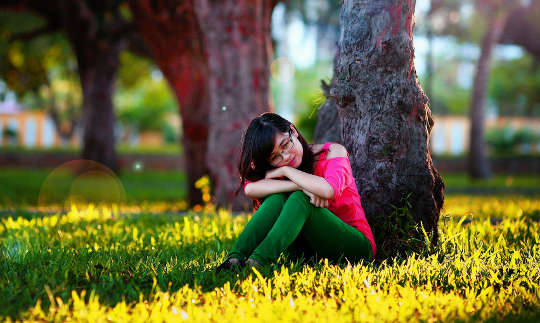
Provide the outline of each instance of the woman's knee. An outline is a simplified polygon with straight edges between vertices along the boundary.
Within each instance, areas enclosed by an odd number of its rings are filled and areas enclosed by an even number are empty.
[[[281,203],[281,204],[285,203],[285,202],[287,198],[287,194],[285,193],[274,193],[269,195],[264,199],[263,203]]]
[[[303,202],[309,202],[309,196],[302,191],[300,190],[298,191],[294,191],[288,198],[288,200],[292,200],[291,199]]]

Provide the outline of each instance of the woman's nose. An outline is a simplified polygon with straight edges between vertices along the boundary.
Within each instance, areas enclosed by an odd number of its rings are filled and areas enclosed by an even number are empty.
[[[284,161],[286,161],[290,159],[291,151],[287,152],[282,152],[282,157]]]

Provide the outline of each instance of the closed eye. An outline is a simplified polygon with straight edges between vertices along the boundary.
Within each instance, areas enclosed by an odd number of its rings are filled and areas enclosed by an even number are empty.
[[[291,141],[289,140],[284,144],[283,149],[285,149],[290,145]]]

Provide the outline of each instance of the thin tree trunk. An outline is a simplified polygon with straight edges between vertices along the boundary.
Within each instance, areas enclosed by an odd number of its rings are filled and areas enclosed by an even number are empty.
[[[193,1],[165,1],[133,0],[130,3],[140,33],[149,47],[156,62],[162,71],[177,98],[182,119],[183,134],[182,139],[188,184],[188,197],[190,205],[203,203],[201,191],[195,187],[195,182],[209,172],[206,160],[208,142],[208,117],[210,100],[208,90],[208,68],[206,59],[202,33],[194,10]]]
[[[350,160],[364,209],[380,249],[379,256],[393,255],[408,247],[408,236],[421,237],[403,221],[408,215],[418,224],[422,224],[434,244],[438,239],[438,220],[443,201],[444,183],[433,165],[428,147],[429,136],[433,122],[427,99],[418,82],[414,64],[413,32],[415,0],[380,0],[374,1],[344,0],[340,11],[341,35],[338,47],[338,56],[334,74],[337,82],[331,93],[337,100],[338,112],[343,128],[343,142],[350,154]],[[400,231],[405,231],[405,236],[395,235]],[[396,212],[394,207],[403,208]]]
[[[269,105],[269,65],[272,54],[270,31],[271,16],[275,1],[265,0],[227,0],[221,1],[195,0],[197,13],[205,38],[209,71],[210,111],[210,126],[207,161],[214,186],[214,194],[218,206],[232,206],[232,210],[242,210],[248,208],[249,202],[242,193],[235,197],[234,193],[239,184],[237,169],[241,150],[241,138],[251,119],[263,112],[273,110]]]
[[[484,130],[486,93],[490,70],[491,58],[494,46],[496,45],[503,29],[507,15],[506,13],[498,13],[494,9],[495,13],[491,14],[489,18],[487,30],[483,38],[480,56],[478,60],[473,87],[473,94],[472,101],[469,113],[471,123],[470,132],[470,140],[468,164],[469,174],[472,178],[487,178],[491,177],[490,165],[486,153]]]
[[[323,105],[318,109],[318,117],[317,122],[314,133],[314,142],[319,144],[327,142],[333,142],[342,143],[342,130],[341,123],[338,116],[337,110],[337,106],[336,101],[332,98],[326,95],[326,91],[323,90],[327,99]],[[329,91],[329,89],[333,86],[334,80],[332,79],[330,84],[322,87],[327,87]]]
[[[503,31],[499,39],[499,43],[512,44],[520,46],[525,49],[538,60],[540,57],[540,37],[537,36],[540,34],[540,24],[538,20],[540,16],[540,1],[530,1],[528,6],[521,7],[516,10],[512,10],[509,14]]]
[[[120,17],[118,3],[113,3],[93,5],[90,1],[80,0],[53,0],[47,1],[29,0],[21,2],[18,6],[12,5],[7,7],[33,10],[45,18],[45,26],[37,30],[30,32],[23,36],[29,38],[43,33],[62,30],[67,36],[76,55],[83,96],[82,118],[83,136],[82,158],[93,160],[106,166],[115,171],[118,171],[117,156],[115,150],[114,125],[115,121],[112,98],[116,73],[118,66],[118,54],[126,43],[127,36],[130,32],[130,25]]]
[[[116,173],[118,170],[117,155],[115,149],[115,143],[114,128],[115,118],[112,97],[114,90],[114,85],[118,63],[118,56],[119,52],[118,48],[108,48],[104,50],[94,50],[97,48],[86,46],[82,44],[80,50],[76,50],[79,56],[83,51],[85,57],[78,57],[79,65],[79,70],[83,95],[83,104],[82,108],[83,118],[83,143],[82,158],[92,160],[100,163],[108,167]]]
[[[337,102],[330,94],[332,89],[335,85],[335,77],[332,77],[329,85],[322,81],[321,82],[321,87],[326,98],[325,102],[318,110],[318,115],[317,122],[314,133],[314,143],[318,143],[333,142],[342,143],[342,129],[337,110]],[[334,58],[334,67],[336,64],[338,55],[336,54]]]
[[[99,162],[117,173],[118,169],[117,155],[115,149],[114,125],[115,121],[114,108],[112,98],[119,60],[119,53],[125,43],[123,39],[114,35],[110,35],[100,32],[94,15],[86,4],[80,1],[61,3],[62,13],[66,34],[69,39],[78,62],[78,69],[83,96],[82,113],[83,146],[81,158]]]

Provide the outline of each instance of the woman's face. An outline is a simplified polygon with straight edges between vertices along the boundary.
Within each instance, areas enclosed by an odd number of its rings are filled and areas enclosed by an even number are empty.
[[[274,147],[273,151],[268,160],[274,167],[290,166],[295,168],[299,167],[302,161],[303,152],[303,148],[298,138],[298,133],[295,128],[291,126],[291,131],[284,133],[277,133],[274,139]]]

